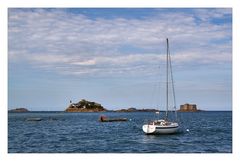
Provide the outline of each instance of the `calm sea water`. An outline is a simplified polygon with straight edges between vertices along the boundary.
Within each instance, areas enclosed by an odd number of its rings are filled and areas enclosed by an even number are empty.
[[[173,135],[145,135],[141,128],[146,121],[156,118],[156,114],[149,112],[119,113],[110,112],[104,113],[75,113],[53,112],[32,112],[28,113],[8,113],[8,152],[11,153],[232,153],[232,112],[209,112],[187,113],[179,113],[178,115],[181,122],[181,132]],[[99,116],[103,114],[110,117],[125,117],[131,120],[130,121],[124,122],[114,122],[102,123],[98,121]],[[36,122],[26,121],[26,119],[32,117],[39,117],[44,119],[42,121]]]

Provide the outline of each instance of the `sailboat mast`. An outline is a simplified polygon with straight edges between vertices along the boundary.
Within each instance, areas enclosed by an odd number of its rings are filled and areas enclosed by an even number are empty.
[[[166,39],[167,43],[167,47],[166,62],[166,120],[168,117],[168,72],[169,74],[168,69],[169,67],[168,62],[169,58],[168,53],[169,55],[169,49],[168,38]]]
[[[170,80],[172,84],[171,83],[172,87],[172,90],[173,94],[172,92],[173,96],[174,106],[175,115],[175,119],[177,120],[177,116],[176,105],[176,98],[175,93],[174,82],[173,78],[172,65],[170,51],[169,49],[169,61],[170,73],[171,75],[170,76],[171,80]]]

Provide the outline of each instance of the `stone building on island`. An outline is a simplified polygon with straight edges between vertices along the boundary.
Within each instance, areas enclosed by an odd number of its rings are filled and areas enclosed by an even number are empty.
[[[197,105],[195,104],[189,104],[187,103],[183,105],[180,105],[180,110],[179,111],[186,112],[190,111],[188,112],[193,112],[200,111],[197,109]]]

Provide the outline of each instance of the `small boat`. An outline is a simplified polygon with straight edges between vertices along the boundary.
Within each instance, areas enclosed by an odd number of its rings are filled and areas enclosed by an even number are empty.
[[[102,122],[115,122],[124,121],[128,121],[128,119],[126,118],[108,118],[105,116],[100,116],[99,121]]]
[[[42,118],[27,118],[26,121],[42,121]]]
[[[167,45],[166,64],[166,111],[164,119],[161,119],[155,120],[143,125],[142,128],[145,134],[172,134],[177,132],[179,127],[179,125],[177,122],[177,118],[176,103],[174,86],[173,79],[172,71],[171,60],[169,49],[168,38],[167,41]],[[171,80],[172,89],[171,87],[173,96],[174,106],[173,106],[175,114],[175,120],[170,121],[168,112],[170,112],[169,107],[169,84]],[[159,112],[155,114],[158,114],[159,116]]]

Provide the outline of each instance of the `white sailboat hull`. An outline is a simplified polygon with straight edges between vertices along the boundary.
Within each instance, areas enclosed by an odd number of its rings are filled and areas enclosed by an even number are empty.
[[[167,125],[162,126],[164,125],[155,125],[147,124],[143,125],[142,130],[143,128],[143,131],[147,134],[170,134],[177,133],[179,128],[178,124],[176,123],[170,123],[172,124],[165,126]]]

